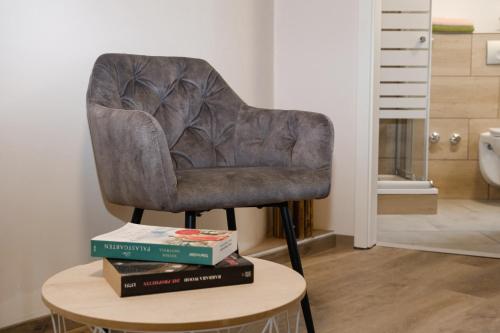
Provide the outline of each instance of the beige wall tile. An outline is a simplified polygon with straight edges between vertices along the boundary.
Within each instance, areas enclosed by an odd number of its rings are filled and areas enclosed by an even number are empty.
[[[379,215],[390,214],[394,214],[398,215],[403,214],[436,214],[437,212],[438,196],[433,194],[429,195],[422,194],[412,195],[411,194],[389,195],[380,194],[376,197],[378,198],[377,212]]]
[[[435,186],[439,189],[439,198],[470,199],[488,199],[488,185],[483,179],[480,173],[479,166],[477,161],[459,160],[429,160],[429,178],[433,181]]]
[[[378,174],[383,175],[391,175],[395,173],[394,167],[395,163],[395,159],[383,158],[379,158],[378,169]]]
[[[425,123],[423,120],[411,120],[412,133],[411,140],[412,149],[411,152],[411,170],[417,180],[427,180],[426,169],[426,151],[425,140],[428,140],[425,136],[426,132]]]
[[[429,159],[436,159],[440,160],[447,159],[468,159],[468,119],[430,119],[429,133],[438,132],[442,139],[437,143],[429,143]],[[450,145],[449,139],[453,133],[459,133],[463,139],[456,145]]]
[[[397,120],[393,119],[381,119],[379,126],[379,158],[395,158],[395,143],[397,124]]]
[[[471,71],[472,75],[499,76],[500,76],[500,65],[486,65],[486,58],[487,40],[500,40],[500,36],[499,32],[494,34],[473,34],[472,43],[472,69]]]
[[[432,78],[431,87],[431,97],[430,116],[434,118],[493,118],[497,117],[499,96],[499,78],[493,77],[441,77],[437,76]]]
[[[481,133],[488,131],[489,128],[494,127],[500,127],[500,119],[470,119],[469,138],[469,159],[478,160],[478,151],[479,137]]]
[[[489,199],[492,200],[500,200],[500,188],[489,185]]]
[[[470,75],[471,63],[471,56],[472,34],[433,34],[432,51],[432,75]]]

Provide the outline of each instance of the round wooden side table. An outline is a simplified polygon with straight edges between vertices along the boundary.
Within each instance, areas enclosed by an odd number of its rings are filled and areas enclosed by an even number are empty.
[[[85,324],[91,332],[191,332],[250,333],[299,332],[300,308],[299,304],[306,292],[306,284],[303,277],[288,267],[264,260],[253,258],[246,258],[254,263],[255,276],[252,284],[193,290],[122,298],[117,295],[102,276],[102,260],[71,268],[61,272],[48,279],[42,287],[42,300],[51,311],[54,333],[66,332],[65,319]]]

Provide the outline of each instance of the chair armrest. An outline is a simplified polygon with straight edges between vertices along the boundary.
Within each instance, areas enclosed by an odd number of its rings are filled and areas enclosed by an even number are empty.
[[[246,106],[240,110],[236,126],[236,161],[239,166],[267,166],[302,167],[317,169],[331,168],[333,147],[334,131],[332,123],[328,117],[319,113],[300,111],[262,109]]]
[[[177,182],[164,131],[154,117],[144,111],[115,109],[89,103],[87,107],[87,113],[98,176],[102,192],[107,200],[113,203],[132,206],[145,209],[162,210],[168,209],[172,204],[172,199],[175,195]]]

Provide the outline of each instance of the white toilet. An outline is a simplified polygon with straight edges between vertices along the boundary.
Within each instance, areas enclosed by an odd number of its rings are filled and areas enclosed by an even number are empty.
[[[500,187],[500,128],[490,128],[489,132],[485,132],[480,135],[479,144],[479,159],[480,169],[482,174],[484,178],[489,184]]]

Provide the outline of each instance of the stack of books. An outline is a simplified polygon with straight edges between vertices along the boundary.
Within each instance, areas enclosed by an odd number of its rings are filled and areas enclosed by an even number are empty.
[[[252,283],[254,276],[254,268],[251,262],[237,254],[237,232],[199,229],[187,229],[141,225],[128,223],[122,227],[114,231],[95,237],[91,241],[91,255],[95,257],[103,257],[103,274],[105,278],[118,295],[122,297],[176,291]]]

